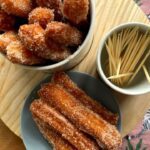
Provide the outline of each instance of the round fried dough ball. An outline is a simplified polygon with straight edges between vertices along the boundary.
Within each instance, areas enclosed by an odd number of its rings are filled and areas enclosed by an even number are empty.
[[[32,9],[32,4],[31,0],[0,0],[0,4],[1,8],[2,9],[9,14],[11,14],[22,17],[27,17],[29,13]]]
[[[16,32],[12,31],[8,31],[0,35],[0,52],[5,53],[6,53],[6,48],[10,43],[18,40],[18,36]]]
[[[89,0],[64,0],[63,5],[63,9],[62,7],[63,13],[63,14],[68,20],[77,25],[81,23],[82,22],[86,21],[87,19],[88,14],[89,10]]]
[[[36,1],[38,5],[38,6],[45,7],[49,8],[54,10],[55,18],[55,20],[59,21],[63,20],[63,16],[61,11],[62,7],[62,0],[36,0]]]
[[[35,55],[25,47],[24,46],[21,42],[21,41],[18,40],[18,41],[13,42],[8,45],[6,49],[7,49],[7,57],[11,62],[16,63],[27,65],[33,65],[40,64],[44,62],[44,60],[40,58]]]
[[[53,10],[46,8],[39,7],[34,9],[29,13],[29,15],[28,20],[30,24],[37,23],[38,23],[44,28],[46,28],[46,25],[53,20],[54,20],[54,15]]]
[[[52,40],[62,45],[69,46],[76,46],[80,44],[81,44],[82,40],[82,33],[76,28],[71,26],[71,25],[60,22],[52,21],[54,22],[52,22],[48,24],[45,33],[46,31],[46,39],[48,40]]]
[[[14,27],[15,21],[16,21],[14,16],[10,15],[9,15],[2,10],[0,10],[0,31],[5,31],[12,30]]]
[[[21,26],[19,30],[19,34],[20,38],[25,46],[26,47],[31,51],[32,51],[38,56],[43,58],[48,59],[55,61],[60,61],[64,59],[70,55],[70,51],[66,48],[59,45],[54,42],[50,42],[50,40],[48,44],[47,45],[45,38],[45,32],[43,28],[38,24],[32,24],[28,25],[25,25]]]
[[[44,51],[47,47],[45,43],[44,30],[39,24],[28,24],[20,26],[19,31],[19,36],[24,45],[31,51]]]

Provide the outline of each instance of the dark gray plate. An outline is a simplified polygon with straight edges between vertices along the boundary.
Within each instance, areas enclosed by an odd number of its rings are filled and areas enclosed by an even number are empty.
[[[40,88],[40,85],[43,83],[49,82],[51,78],[51,76],[49,76],[38,84],[27,98],[25,103],[23,109],[21,116],[21,130],[23,141],[27,149],[28,150],[52,150],[51,146],[48,143],[43,137],[36,126],[36,125],[33,120],[31,114],[29,110],[30,105],[33,100],[39,96],[37,96],[37,92]],[[120,129],[121,131],[121,115],[118,104],[117,103],[115,99],[111,93],[101,80],[98,80],[94,78],[89,75],[83,73],[75,72],[69,72],[67,73],[74,82],[90,96],[100,102],[107,108],[113,112],[119,114],[119,119],[117,127],[119,131]]]

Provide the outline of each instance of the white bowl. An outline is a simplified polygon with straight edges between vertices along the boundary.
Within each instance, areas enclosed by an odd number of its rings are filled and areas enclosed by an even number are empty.
[[[95,4],[94,0],[89,0],[90,2],[90,23],[89,30],[86,36],[86,37],[83,42],[74,53],[64,60],[60,62],[53,64],[41,66],[34,66],[20,65],[18,65],[27,69],[34,70],[41,70],[45,71],[52,72],[63,70],[66,70],[71,68],[78,64],[85,56],[89,51],[92,43],[94,31],[95,15]]]
[[[136,95],[143,94],[149,92],[150,92],[150,83],[148,83],[148,82],[143,72],[144,71],[140,71],[135,78],[131,85],[130,85],[126,87],[120,87],[114,84],[110,81],[107,78],[105,74],[104,59],[105,61],[107,56],[108,56],[104,46],[105,46],[105,43],[108,38],[113,33],[122,29],[130,27],[138,27],[143,31],[150,30],[150,25],[145,24],[136,22],[130,22],[132,23],[128,23],[122,24],[114,28],[107,33],[104,37],[100,43],[98,52],[97,57],[97,69],[99,74],[106,84],[112,88],[113,89],[121,93],[129,95]]]

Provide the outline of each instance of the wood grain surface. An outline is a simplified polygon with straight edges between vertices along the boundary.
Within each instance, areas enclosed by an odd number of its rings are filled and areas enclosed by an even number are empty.
[[[7,126],[6,128],[6,126],[0,119],[0,150],[25,150],[25,147],[21,139],[17,136],[11,131],[10,130]]]
[[[30,92],[37,83],[44,78],[48,74],[38,71],[30,71],[18,66],[11,63],[7,60],[0,54],[0,117],[7,127],[17,135],[20,136],[20,115],[23,104],[25,98]],[[95,30],[94,39],[89,53],[83,61],[77,66],[73,69],[75,70],[88,73],[96,77],[96,54],[100,40],[107,31],[113,27],[122,23],[136,21],[143,22],[148,24],[149,22],[144,14],[136,4],[131,0],[96,0],[96,13]],[[127,96],[114,92],[113,93],[117,98],[119,103],[122,114],[122,136],[126,135],[130,131],[134,128],[137,123],[143,116],[147,109],[150,108],[150,93],[144,95],[136,96]],[[16,141],[16,144],[19,143],[20,149],[23,149],[22,145],[18,139],[0,122],[0,145],[5,142],[3,150],[9,150],[10,143],[4,138],[10,135],[10,138]]]

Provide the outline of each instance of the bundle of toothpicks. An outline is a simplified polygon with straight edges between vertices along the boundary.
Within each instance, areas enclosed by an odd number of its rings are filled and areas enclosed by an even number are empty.
[[[150,77],[148,71],[148,70],[145,64],[148,59],[150,55],[150,31],[143,32],[137,27],[133,27],[135,28],[130,28],[122,29],[122,30],[118,32],[114,32],[107,40],[105,44],[108,55],[108,59],[106,64],[107,72],[107,76],[110,81],[119,86],[125,86],[131,84],[134,79],[141,69],[143,68],[145,74],[148,81],[150,82]]]

